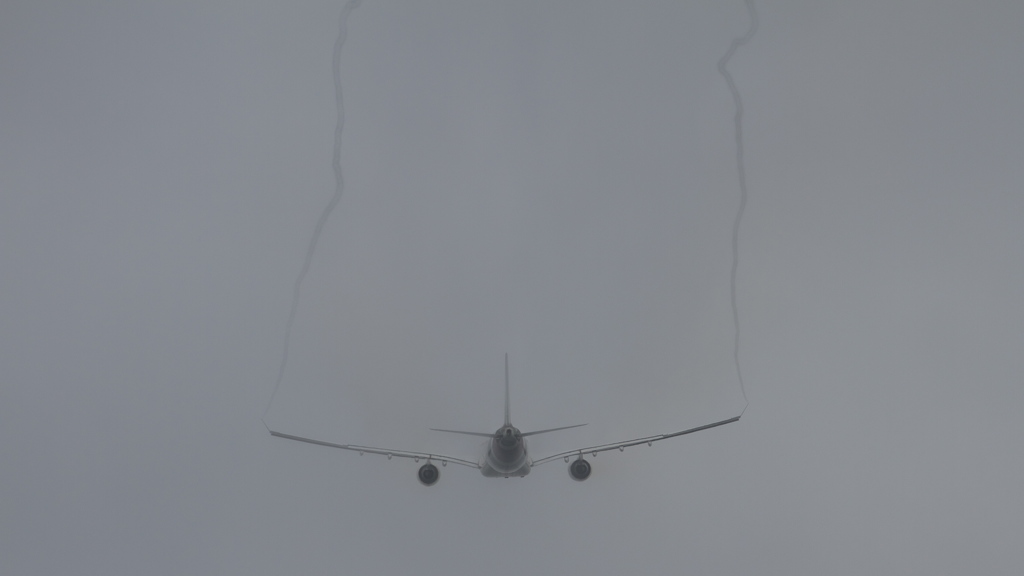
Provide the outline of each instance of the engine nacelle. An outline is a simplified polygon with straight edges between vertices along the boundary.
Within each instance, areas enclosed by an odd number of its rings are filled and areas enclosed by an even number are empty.
[[[420,467],[417,476],[419,481],[426,486],[432,486],[439,480],[439,469],[433,464],[429,462]]]
[[[590,463],[586,460],[582,458],[578,458],[570,463],[569,468],[569,473],[572,478],[577,481],[585,481],[591,474],[592,469]]]

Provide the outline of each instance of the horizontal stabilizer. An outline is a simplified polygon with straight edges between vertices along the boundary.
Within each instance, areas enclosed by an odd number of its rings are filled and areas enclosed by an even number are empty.
[[[584,426],[587,424],[579,424],[575,425],[555,428],[536,431],[527,432],[520,435],[524,437],[527,436],[540,434],[573,428]]]
[[[494,437],[494,432],[485,433],[464,431],[441,429],[431,429],[429,430],[444,432],[475,436],[488,437]]]

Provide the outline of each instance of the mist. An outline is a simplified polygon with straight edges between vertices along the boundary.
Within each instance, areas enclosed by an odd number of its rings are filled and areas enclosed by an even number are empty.
[[[0,448],[0,572],[14,574],[523,573],[1017,573],[1022,559],[1020,419],[1024,306],[1022,140],[1021,4],[756,2],[694,6],[668,2],[366,2],[246,3],[9,2],[0,6]],[[739,423],[591,457],[592,477],[575,483],[559,459],[522,478],[484,478],[476,470],[448,465],[432,488],[416,481],[418,463],[271,438],[265,426],[326,441],[480,457],[482,439],[430,432],[429,428],[492,431],[503,421],[505,353],[510,357],[511,419],[522,431],[588,423],[583,427],[530,438],[530,456],[680,430],[744,413]]]

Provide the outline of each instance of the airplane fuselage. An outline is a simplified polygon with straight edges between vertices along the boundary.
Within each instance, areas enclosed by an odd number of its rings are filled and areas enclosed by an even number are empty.
[[[532,463],[527,452],[526,442],[519,430],[513,426],[507,425],[500,428],[488,442],[487,451],[481,463],[481,473],[487,477],[523,477],[530,473]]]

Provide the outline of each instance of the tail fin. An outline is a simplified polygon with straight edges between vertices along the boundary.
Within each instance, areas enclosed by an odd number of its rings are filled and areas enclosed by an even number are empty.
[[[505,420],[504,424],[506,427],[511,426],[509,394],[509,379],[508,356],[507,352],[505,355]]]
[[[511,426],[509,392],[509,379],[508,356],[506,352],[505,357],[505,426],[507,427]],[[577,424],[579,425],[568,426],[523,433],[522,436],[534,435],[584,426],[587,424]]]

